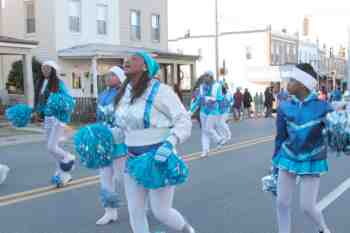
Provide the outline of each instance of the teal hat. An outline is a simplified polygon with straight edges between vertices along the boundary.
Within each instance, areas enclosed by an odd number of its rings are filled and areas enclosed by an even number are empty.
[[[154,78],[158,72],[160,68],[159,64],[157,62],[149,53],[141,51],[139,51],[134,54],[134,55],[138,56],[144,59],[144,61],[147,67],[149,77],[152,78]]]

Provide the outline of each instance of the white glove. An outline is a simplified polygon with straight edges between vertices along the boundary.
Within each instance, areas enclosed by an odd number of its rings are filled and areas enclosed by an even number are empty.
[[[119,127],[115,127],[111,128],[111,130],[114,140],[116,144],[121,144],[125,142],[125,134],[124,130]]]

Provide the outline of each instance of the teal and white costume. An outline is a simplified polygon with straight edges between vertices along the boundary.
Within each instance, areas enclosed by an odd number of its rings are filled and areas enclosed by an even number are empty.
[[[296,177],[300,175],[300,201],[302,209],[312,221],[321,231],[319,232],[330,233],[324,219],[322,212],[316,205],[320,183],[320,175],[328,172],[327,157],[327,150],[325,141],[323,137],[324,120],[327,113],[332,110],[328,103],[319,99],[313,92],[317,84],[316,79],[296,66],[292,66],[290,77],[302,84],[309,90],[310,94],[305,99],[301,100],[294,96],[289,100],[282,102],[279,106],[276,123],[277,127],[277,133],[275,143],[275,150],[272,162],[274,167],[278,169],[277,188],[277,213],[279,229],[280,233],[291,233],[291,203],[296,184]]]
[[[191,111],[193,114],[200,106],[200,114],[202,133],[202,156],[206,156],[209,152],[210,148],[210,142],[211,138],[216,144],[222,145],[226,142],[225,138],[219,134],[220,127],[220,123],[219,123],[222,119],[223,112],[222,112],[220,104],[224,99],[222,91],[222,87],[220,83],[215,82],[211,85],[204,83],[200,86],[199,95],[195,96],[192,102]]]
[[[100,198],[102,206],[105,208],[105,214],[102,218],[97,221],[97,224],[100,225],[108,224],[109,222],[116,221],[118,217],[117,209],[120,205],[120,199],[119,194],[116,189],[116,180],[122,179],[122,173],[124,169],[124,159],[127,154],[127,149],[126,145],[122,142],[114,145],[113,151],[111,155],[112,161],[110,165],[105,167],[100,168],[100,181],[101,185]],[[115,121],[114,116],[115,110],[114,106],[115,98],[118,93],[118,89],[114,87],[108,87],[108,89],[101,93],[98,99],[97,114],[97,121],[103,123],[109,127],[113,127],[114,121]],[[119,79],[122,84],[125,81],[126,77],[123,70],[118,67],[114,67],[109,71]]]
[[[220,118],[219,119],[219,135],[220,135],[224,138],[225,142],[229,141],[231,138],[231,131],[227,123],[228,117],[228,116],[233,105],[233,95],[227,90],[226,94],[224,96],[223,100],[219,103],[221,114]]]
[[[161,222],[175,230],[180,231],[184,229],[187,224],[181,214],[176,210],[172,208],[172,201],[176,185],[186,182],[188,174],[188,169],[181,158],[177,153],[175,148],[177,144],[185,141],[191,135],[191,119],[178,97],[170,87],[165,85],[154,79],[151,79],[150,84],[142,96],[136,99],[135,102],[131,103],[132,89],[131,84],[127,85],[125,92],[116,109],[116,117],[119,127],[113,129],[113,133],[116,141],[124,137],[129,152],[126,167],[126,172],[124,178],[126,196],[127,196],[130,221],[131,226],[134,233],[150,233],[149,227],[146,215],[146,200],[149,199],[154,216]],[[159,68],[153,59],[147,53],[137,53],[136,56],[140,56],[145,60],[150,78],[154,77]]]
[[[48,88],[48,80],[45,79],[40,91],[40,96],[45,96],[48,98],[43,98],[35,105],[34,111],[43,113],[45,117],[44,120],[44,127],[46,131],[47,143],[49,152],[56,161],[56,171],[52,179],[52,183],[58,187],[68,182],[72,179],[70,172],[73,168],[75,157],[70,153],[66,151],[59,146],[60,141],[64,138],[64,132],[66,124],[70,122],[72,113],[75,106],[75,102],[73,98],[69,93],[62,80],[59,80],[58,92],[51,92]],[[43,65],[49,66],[58,73],[58,65],[52,61],[43,62]]]

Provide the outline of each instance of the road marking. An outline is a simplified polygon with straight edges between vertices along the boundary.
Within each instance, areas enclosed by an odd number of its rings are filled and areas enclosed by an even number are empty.
[[[323,211],[325,209],[335,201],[345,192],[350,188],[350,178],[349,178],[342,183],[335,189],[322,199],[317,205],[318,208]]]
[[[4,196],[0,196],[0,207],[18,203],[50,195],[84,187],[91,186],[99,183],[99,176],[89,176],[91,177],[86,177],[75,180],[70,183],[65,187],[58,189],[54,186],[50,186],[34,189],[32,190]],[[275,136],[268,136],[266,137],[262,137],[245,141],[222,147],[221,149],[214,150],[208,154],[208,157],[224,153],[225,152],[242,149],[255,145],[263,143],[271,142]],[[200,156],[201,152],[197,152],[184,156],[184,161],[189,162],[195,160],[202,159]]]

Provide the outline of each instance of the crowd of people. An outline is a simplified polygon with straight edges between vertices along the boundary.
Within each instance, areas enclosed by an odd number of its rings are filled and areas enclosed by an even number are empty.
[[[227,122],[227,117],[232,111],[236,120],[251,118],[253,114],[257,117],[271,117],[274,105],[278,105],[277,118],[277,133],[272,160],[274,171],[278,175],[277,196],[277,218],[280,233],[291,233],[291,204],[296,178],[300,176],[301,194],[301,204],[304,211],[317,226],[321,233],[330,233],[322,213],[316,206],[321,176],[328,171],[327,160],[327,152],[322,134],[323,124],[321,120],[332,110],[331,105],[325,100],[340,101],[342,97],[339,87],[329,95],[323,87],[316,93],[316,73],[309,64],[299,64],[295,66],[286,90],[282,89],[275,95],[272,87],[266,88],[265,92],[255,93],[254,98],[246,87],[242,93],[239,87],[234,94],[230,92],[227,83],[214,80],[214,72],[208,71],[201,75],[193,90],[190,111],[186,110],[180,99],[172,89],[155,78],[159,70],[159,65],[150,54],[143,52],[136,52],[128,58],[123,69],[117,66],[112,68],[106,78],[107,90],[101,93],[98,99],[97,118],[98,123],[84,127],[75,134],[74,140],[77,152],[83,165],[89,168],[98,170],[100,174],[100,202],[106,213],[96,223],[101,226],[117,220],[121,194],[116,188],[116,180],[123,180],[128,208],[130,225],[134,233],[150,233],[147,217],[148,204],[158,220],[173,230],[186,233],[195,233],[194,229],[178,210],[173,208],[173,200],[176,186],[185,182],[188,175],[188,169],[175,148],[191,136],[192,123],[191,116],[198,119],[201,127],[202,157],[208,156],[212,142],[218,148],[223,146],[231,139],[231,132]],[[44,128],[46,129],[48,154],[56,163],[51,182],[59,188],[68,184],[72,179],[71,173],[76,165],[75,156],[61,147],[60,142],[73,136],[73,131],[67,131],[71,110],[66,103],[73,99],[58,76],[59,66],[53,61],[48,61],[42,64],[42,76],[35,89],[34,118],[44,118]],[[4,180],[9,168],[5,166],[0,166],[0,183]],[[62,102],[65,107],[55,112]],[[108,147],[108,140],[113,144]]]

